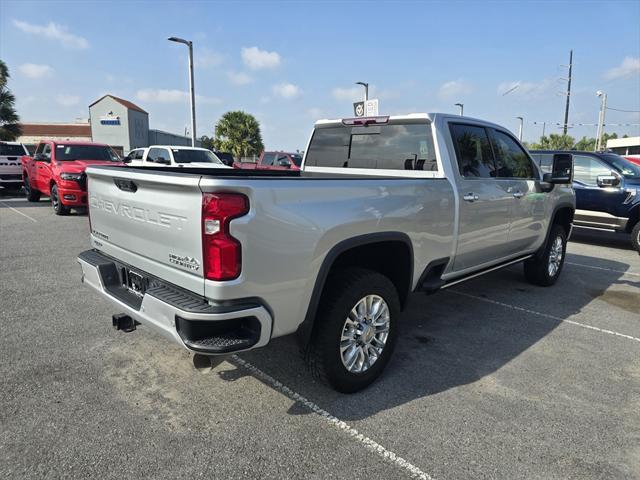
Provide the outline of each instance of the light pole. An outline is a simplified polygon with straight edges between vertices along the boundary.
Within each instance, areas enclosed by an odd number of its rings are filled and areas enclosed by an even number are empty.
[[[170,41],[184,44],[188,46],[189,56],[189,69],[190,91],[191,119],[191,128],[192,146],[195,147],[196,145],[196,127],[195,104],[194,82],[193,61],[193,42],[181,38],[175,37],[169,37],[168,40]]]
[[[515,118],[517,118],[520,121],[519,126],[519,132],[518,137],[520,142],[522,142],[523,128],[523,117],[519,116]]]
[[[601,102],[599,116],[596,142],[595,151],[600,151],[602,148],[602,138],[604,131],[605,120],[606,108],[607,94],[600,90],[596,91],[597,96],[601,98]]]
[[[364,101],[367,101],[368,99],[368,92],[369,84],[365,82],[356,82],[356,84],[361,85],[363,86],[365,90],[364,97]]]
[[[545,135],[546,125],[546,121],[544,122],[542,122],[542,136],[543,138]],[[537,125],[541,123],[541,122],[533,122],[535,126],[536,125]]]
[[[456,103],[455,106],[458,106],[460,109],[460,116],[463,116],[464,108],[464,104],[460,103]]]

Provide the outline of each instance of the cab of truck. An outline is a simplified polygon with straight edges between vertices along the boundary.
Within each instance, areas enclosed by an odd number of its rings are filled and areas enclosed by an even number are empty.
[[[301,154],[297,153],[290,153],[278,151],[265,151],[260,156],[256,162],[235,162],[233,165],[234,168],[250,170],[289,170],[296,171],[300,170],[303,158]]]
[[[10,142],[0,141],[0,186],[9,191],[19,191],[22,187],[22,178],[21,157],[30,155],[24,145],[18,142]]]

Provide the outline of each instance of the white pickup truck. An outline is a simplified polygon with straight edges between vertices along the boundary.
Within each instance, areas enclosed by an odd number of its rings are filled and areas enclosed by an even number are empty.
[[[196,168],[208,167],[211,168],[230,168],[221,161],[214,153],[207,149],[197,147],[154,145],[149,147],[134,149],[124,158],[124,162],[131,166],[174,166]]]
[[[115,328],[132,331],[140,321],[191,351],[211,356],[266,346],[272,338],[297,332],[310,370],[342,393],[360,390],[376,379],[390,360],[398,334],[400,314],[414,291],[431,292],[517,262],[523,262],[527,280],[546,287],[555,283],[561,273],[575,208],[571,154],[555,154],[552,171],[543,175],[522,145],[504,127],[475,119],[443,114],[416,114],[401,116],[327,120],[316,123],[300,172],[133,167],[129,168],[95,167],[87,168],[92,249],[79,255],[83,281],[108,299],[117,313],[112,320]]]
[[[0,141],[0,186],[9,191],[17,191],[21,189],[23,184],[22,173],[22,157],[30,154],[22,143]]]

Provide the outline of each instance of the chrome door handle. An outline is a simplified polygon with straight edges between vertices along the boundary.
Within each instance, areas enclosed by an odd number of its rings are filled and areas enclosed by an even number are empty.
[[[513,197],[518,198],[518,199],[523,197],[524,195],[524,193],[520,191],[517,191],[513,193]]]
[[[473,193],[468,193],[463,196],[463,200],[469,202],[473,202],[478,200],[479,199],[478,195],[477,195]]]

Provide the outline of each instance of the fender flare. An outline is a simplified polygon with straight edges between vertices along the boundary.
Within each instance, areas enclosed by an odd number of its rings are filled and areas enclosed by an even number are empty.
[[[408,287],[407,292],[399,292],[401,296],[408,296],[411,291],[413,279],[413,264],[414,258],[412,242],[406,233],[390,231],[366,234],[346,239],[333,246],[325,256],[319,269],[308,305],[306,314],[304,319],[298,327],[297,333],[303,347],[307,345],[310,340],[321,296],[323,291],[330,271],[337,258],[342,254],[354,248],[370,244],[392,241],[397,242],[402,242],[408,247],[410,256],[410,267]]]

